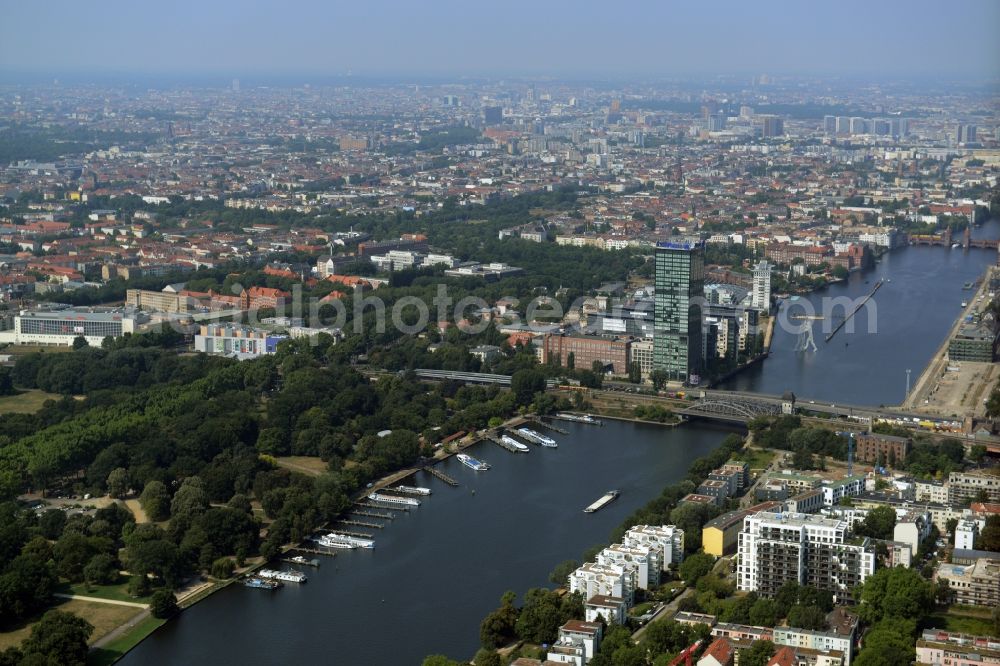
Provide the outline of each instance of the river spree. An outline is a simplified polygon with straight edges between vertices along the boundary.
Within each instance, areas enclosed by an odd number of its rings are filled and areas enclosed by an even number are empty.
[[[570,435],[557,435],[559,449],[532,448],[530,455],[513,455],[488,442],[470,452],[494,464],[490,471],[477,474],[452,458],[440,467],[462,484],[455,489],[422,472],[414,481],[435,491],[419,508],[375,531],[375,551],[344,551],[317,570],[306,569],[310,583],[270,592],[231,586],[181,614],[124,657],[125,665],[271,663],[418,664],[425,655],[438,652],[465,660],[478,648],[478,625],[507,589],[522,595],[528,588],[549,585],[547,575],[560,560],[579,557],[587,547],[603,542],[626,515],[656,495],[664,486],[683,478],[691,462],[716,447],[728,431],[700,423],[672,428],[609,421],[602,427],[560,422]],[[853,274],[847,282],[806,297],[818,313],[825,297],[863,298],[880,278],[887,281],[876,295],[877,327],[869,334],[867,310],[862,309],[854,323],[854,332],[842,331],[829,343],[824,342],[823,322],[815,322],[815,351],[795,351],[799,335],[777,329],[770,359],[728,382],[725,387],[779,394],[788,389],[803,397],[871,405],[900,403],[905,393],[905,369],[912,368],[914,381],[945,337],[968,293],[961,285],[978,278],[997,255],[994,251],[912,246],[887,254],[874,270]],[[609,489],[621,489],[621,498],[596,514],[584,514],[581,510]],[[986,237],[1000,235],[1000,222],[993,220],[978,232]]]
[[[122,660],[125,665],[321,663],[354,664],[419,664],[428,653],[444,653],[454,658],[469,659],[478,647],[478,629],[481,618],[498,605],[500,594],[510,589],[521,595],[529,588],[549,585],[548,574],[562,559],[578,559],[586,548],[607,541],[609,534],[627,515],[684,475],[693,460],[716,448],[729,430],[702,424],[672,428],[606,420],[604,427],[564,422],[557,423],[570,434],[555,434],[559,449],[532,448],[530,454],[512,454],[487,441],[469,451],[493,464],[491,471],[476,473],[451,457],[440,468],[462,484],[454,489],[422,471],[413,481],[434,491],[420,507],[375,531],[376,547],[373,551],[343,551],[334,558],[323,558],[320,569],[304,569],[310,580],[303,586],[287,585],[275,593],[233,585],[189,609],[148,638]],[[581,510],[610,489],[621,489],[620,498],[595,514],[586,514]]]
[[[786,312],[824,314],[823,299],[863,299],[880,278],[886,281],[872,299],[873,308],[862,308],[853,321],[853,333],[847,325],[827,344],[825,334],[843,318],[843,308],[837,308],[827,320],[811,322],[816,349],[797,350],[808,337],[782,326],[776,327],[770,355],[764,362],[721,384],[718,388],[776,394],[790,390],[800,397],[863,405],[895,405],[901,403],[906,394],[906,370],[911,369],[914,383],[944,340],[960,311],[962,302],[973,293],[962,289],[964,283],[979,279],[987,266],[997,262],[996,250],[913,246],[888,252],[872,270],[852,273],[846,283],[836,284],[785,305]],[[974,231],[974,238],[997,238],[1000,234],[1000,220],[993,219]],[[802,326],[803,321],[791,320],[792,324]]]

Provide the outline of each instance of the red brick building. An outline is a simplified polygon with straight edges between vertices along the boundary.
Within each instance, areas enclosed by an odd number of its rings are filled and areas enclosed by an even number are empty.
[[[877,463],[880,458],[884,463],[894,466],[902,464],[910,450],[911,442],[909,438],[873,433],[860,433],[855,436],[856,458],[860,462]]]
[[[578,369],[591,369],[594,361],[598,361],[603,365],[612,367],[613,374],[624,375],[628,373],[629,341],[625,340],[596,337],[597,336],[548,334],[544,337],[541,362],[546,363],[558,363],[564,367],[568,366],[569,355],[573,353],[574,367]]]
[[[795,259],[800,259],[808,266],[814,266],[830,261],[833,255],[832,248],[824,246],[802,246],[785,243],[775,243],[767,246],[765,253],[766,258],[778,264],[791,264]]]
[[[269,308],[278,308],[279,301],[284,301],[292,295],[282,290],[271,288],[254,286],[242,291],[240,297],[240,305],[242,310]]]
[[[874,261],[868,246],[860,244],[851,244],[844,253],[840,253],[828,258],[828,262],[832,266],[842,266],[849,270],[857,268],[862,268],[870,266]]]

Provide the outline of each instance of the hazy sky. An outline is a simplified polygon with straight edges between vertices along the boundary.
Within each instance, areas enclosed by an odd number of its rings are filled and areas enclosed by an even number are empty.
[[[972,78],[1000,76],[1000,0],[700,0],[612,1],[572,0],[288,0],[279,3],[248,0],[93,0],[0,0],[0,70],[57,73],[149,73],[229,75],[320,74],[532,75],[622,77],[716,73],[810,73],[872,76],[910,74]]]

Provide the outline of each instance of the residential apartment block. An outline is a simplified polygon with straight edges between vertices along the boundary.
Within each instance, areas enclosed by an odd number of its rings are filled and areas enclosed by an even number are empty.
[[[569,586],[570,592],[580,592],[586,600],[596,596],[615,597],[623,599],[630,606],[633,598],[630,588],[631,580],[624,567],[613,565],[603,565],[589,562],[582,565],[569,575]]]
[[[944,482],[933,480],[916,480],[914,484],[915,499],[919,502],[927,502],[939,504],[946,504],[949,500],[949,490],[948,485]]]
[[[603,633],[603,625],[597,622],[570,620],[560,627],[557,641],[550,646],[546,656],[546,663],[571,664],[575,666],[585,666],[594,656],[599,648]]]
[[[994,608],[1000,605],[1000,560],[981,558],[977,558],[972,564],[963,566],[958,564],[940,563],[934,577],[939,580],[943,578],[947,581],[954,595],[954,600],[957,604]]]
[[[858,622],[856,617],[846,612],[841,607],[829,614],[830,629],[824,631],[787,627],[775,627],[773,641],[776,645],[780,645],[824,652],[838,652],[842,654],[846,665],[850,664],[853,658],[855,639]]]
[[[660,554],[657,550],[647,547],[631,547],[619,544],[612,544],[599,552],[596,559],[597,564],[615,566],[623,568],[626,573],[626,596],[631,596],[636,589],[648,590],[658,585],[661,569]]]
[[[1000,666],[1000,639],[992,637],[974,636],[932,629],[926,629],[916,643],[916,663],[932,666]]]
[[[865,489],[865,476],[858,475],[835,481],[823,484],[821,488],[824,499],[824,503],[828,506],[838,505],[842,498],[858,496],[863,493]]]
[[[874,572],[875,554],[870,540],[865,537],[854,537],[850,532],[846,521],[799,513],[762,512],[745,517],[743,529],[739,536],[737,585],[739,590],[754,591],[763,596],[772,597],[783,584],[790,581],[831,592],[839,603],[850,599],[853,589]]]
[[[984,494],[987,502],[1000,502],[1000,477],[984,471],[970,471],[968,472],[952,472],[949,476],[948,485],[949,503],[954,504],[967,504],[973,501],[978,501],[980,494]]]
[[[623,539],[623,544],[632,547],[647,547],[656,551],[661,571],[665,571],[681,563],[684,558],[684,530],[672,525],[661,526],[643,525],[637,525],[628,530]]]

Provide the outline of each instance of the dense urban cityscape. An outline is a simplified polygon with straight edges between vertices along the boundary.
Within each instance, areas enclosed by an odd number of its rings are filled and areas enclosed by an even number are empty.
[[[487,29],[465,65],[433,48],[407,57],[342,30],[344,46],[385,69],[317,68],[277,56],[287,28],[276,26],[277,41],[256,52],[224,37],[246,66],[230,67],[194,38],[169,77],[156,51],[129,37],[136,70],[92,65],[108,45],[76,52],[80,63],[24,48],[26,36],[0,28],[0,153],[0,664],[346,663],[501,666],[1000,666],[1000,70],[991,44],[930,44],[906,66],[852,70],[860,55],[844,55],[841,71],[815,66],[837,29],[815,27],[816,53],[800,40],[801,70],[786,65],[794,46],[750,48],[729,73],[618,73],[581,53],[570,77],[556,30],[544,68],[512,56],[510,75],[482,64],[503,40]],[[309,74],[254,72],[264,54]],[[988,27],[1000,17],[988,2],[961,0]],[[606,54],[608,67],[646,52],[626,43]],[[75,43],[62,20],[49,15],[51,36]],[[655,9],[657,16],[683,22],[680,7]],[[377,22],[375,7],[357,10],[364,24]],[[730,15],[719,30],[743,30]]]

